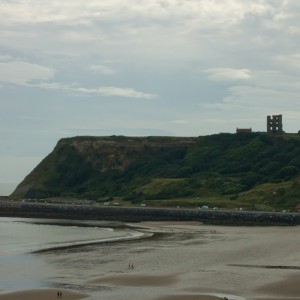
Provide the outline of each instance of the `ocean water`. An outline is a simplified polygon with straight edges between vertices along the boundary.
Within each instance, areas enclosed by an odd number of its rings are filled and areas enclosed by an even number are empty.
[[[117,240],[129,240],[139,238],[143,235],[133,230],[118,227],[119,224],[104,222],[37,219],[7,218],[0,218],[0,291],[7,291],[46,287],[68,287],[67,285],[74,285],[83,280],[87,280],[98,273],[101,268],[101,264],[105,263],[107,257],[106,253],[109,249],[108,245]]]

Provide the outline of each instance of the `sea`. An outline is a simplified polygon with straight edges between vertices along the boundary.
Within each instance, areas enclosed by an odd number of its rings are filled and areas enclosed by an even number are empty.
[[[38,288],[70,288],[81,291],[87,287],[80,286],[80,282],[89,280],[105,272],[103,266],[108,263],[108,260],[121,260],[117,253],[109,253],[111,248],[107,246],[116,241],[139,239],[144,235],[142,233],[125,227],[118,223],[114,222],[88,221],[44,219],[8,218],[2,217],[0,221],[0,292],[5,292]]]

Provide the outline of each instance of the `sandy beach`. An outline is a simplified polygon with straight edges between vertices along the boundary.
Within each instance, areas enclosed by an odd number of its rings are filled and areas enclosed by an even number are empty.
[[[233,300],[300,300],[300,227],[233,227],[205,225],[195,222],[141,222],[143,223],[126,224],[146,233],[154,233],[153,237],[127,242],[117,242],[105,245],[100,245],[93,253],[105,256],[101,258],[101,264],[93,263],[87,274],[81,273],[73,274],[76,281],[76,288],[63,291],[63,299],[107,299],[122,300],[126,299],[161,300],[214,300],[227,298]],[[43,289],[0,295],[0,299],[56,299],[56,289]],[[62,254],[62,260],[70,258],[70,253]],[[78,252],[71,255],[83,256],[82,252]]]
[[[0,299],[11,300],[30,300],[41,299],[45,300],[60,299],[74,300],[78,299],[82,299],[87,297],[87,295],[79,294],[81,293],[65,290],[59,290],[62,292],[62,296],[60,297],[59,298],[57,294],[58,290],[54,289],[40,289],[36,290],[32,290],[15,292],[3,294],[0,294]]]
[[[42,299],[44,300],[63,299],[72,300],[81,299],[89,297],[89,296],[73,292],[68,291],[64,291],[61,297],[57,297],[57,291],[54,289],[42,289],[40,290],[33,290],[16,292],[0,295],[0,299],[11,300],[38,300]],[[221,298],[213,296],[193,296],[189,295],[183,296],[173,295],[159,298],[159,300],[220,300],[225,298]],[[101,299],[99,294],[99,299]]]

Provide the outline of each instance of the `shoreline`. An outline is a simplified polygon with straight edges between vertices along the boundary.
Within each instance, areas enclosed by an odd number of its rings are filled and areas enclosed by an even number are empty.
[[[114,237],[97,240],[86,241],[74,242],[66,243],[65,245],[55,246],[52,247],[39,249],[40,250],[31,251],[31,253],[40,253],[59,250],[69,249],[82,247],[87,246],[95,245],[112,243],[119,242],[131,241],[138,240],[151,237],[152,235],[149,233],[139,233],[139,234],[128,236],[118,237]]]
[[[114,243],[127,242],[151,238],[155,234],[148,231],[139,230],[139,227],[128,225],[124,223],[118,222],[85,221],[83,222],[79,220],[57,219],[46,219],[34,218],[29,220],[28,218],[20,218],[0,217],[0,218],[16,220],[18,222],[31,223],[39,225],[58,226],[64,226],[99,229],[101,230],[115,232],[121,232],[116,236],[104,237],[98,238],[68,241],[52,244],[42,247],[34,249],[30,248],[14,252],[15,255],[26,254],[36,254],[49,252],[54,251],[64,250],[83,247],[97,245],[105,244],[106,245]]]

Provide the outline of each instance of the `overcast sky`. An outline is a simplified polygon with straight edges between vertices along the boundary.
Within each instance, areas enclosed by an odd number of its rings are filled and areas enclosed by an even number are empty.
[[[226,132],[234,133],[237,127],[266,131],[266,115],[283,114],[284,130],[288,132],[297,132],[300,128],[300,75],[300,1],[294,0],[101,0],[0,0],[0,140],[0,183],[18,183],[51,151],[60,138],[81,135],[119,135],[146,136],[150,135],[195,136]],[[0,195],[7,191],[0,186]]]

